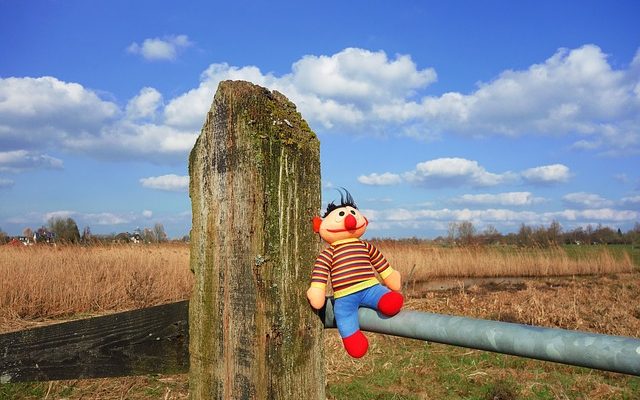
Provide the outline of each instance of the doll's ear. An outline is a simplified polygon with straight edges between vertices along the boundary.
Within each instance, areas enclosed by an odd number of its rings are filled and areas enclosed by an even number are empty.
[[[320,216],[315,216],[312,221],[313,223],[313,229],[315,233],[319,233],[321,222],[322,224],[322,218],[318,217]]]

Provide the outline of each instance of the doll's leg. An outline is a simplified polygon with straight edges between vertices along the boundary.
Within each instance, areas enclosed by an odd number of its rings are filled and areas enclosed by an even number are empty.
[[[342,338],[343,344],[349,355],[355,358],[359,358],[365,355],[368,349],[368,341],[362,332],[360,331],[358,317],[358,308],[360,304],[360,297],[357,293],[336,299],[334,305],[334,313],[337,327]]]
[[[378,310],[383,314],[387,316],[392,316],[398,313],[402,307],[404,298],[400,293],[392,291],[383,285],[376,285],[367,289],[363,297],[362,304],[370,308]]]

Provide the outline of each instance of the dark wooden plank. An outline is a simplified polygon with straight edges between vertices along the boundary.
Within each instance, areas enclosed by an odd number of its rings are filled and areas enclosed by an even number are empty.
[[[189,368],[188,300],[175,303],[65,323],[0,335],[0,383],[94,378],[139,375],[158,373],[187,373]]]

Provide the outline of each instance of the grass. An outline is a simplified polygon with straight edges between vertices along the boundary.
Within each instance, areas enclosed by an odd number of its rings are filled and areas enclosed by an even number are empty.
[[[640,268],[640,246],[636,245],[613,245],[601,246],[565,245],[563,247],[569,257],[575,260],[580,261],[585,260],[595,255],[604,247],[611,254],[614,259],[619,261],[629,257],[631,262],[636,268]]]
[[[9,323],[14,320],[76,317],[139,308],[187,299],[191,291],[192,275],[189,269],[189,247],[182,245],[165,245],[161,246],[117,246],[95,247],[63,246],[54,247],[36,246],[26,248],[7,246],[0,247],[0,320]]]
[[[0,246],[0,321],[31,320],[83,316],[150,306],[189,298],[192,285],[192,275],[189,269],[189,247],[183,244],[167,244],[155,246],[124,245],[88,247],[70,246],[49,247],[45,246],[22,247]],[[634,269],[629,250],[625,248],[598,246],[577,246],[573,248],[523,249],[509,247],[485,248],[446,248],[392,241],[381,241],[376,243],[394,267],[402,273],[405,282],[419,282],[441,277],[555,276],[560,275],[605,274],[628,272]]]
[[[341,348],[336,332],[326,332],[327,366],[329,386],[328,396],[332,399],[368,399],[387,398],[412,399],[640,399],[640,378],[505,355],[367,333],[371,343],[371,352],[360,361],[355,362],[349,359]],[[433,312],[489,319],[505,319],[528,324],[638,337],[640,330],[640,319],[633,317],[631,308],[638,307],[640,296],[640,272],[620,275],[550,278],[539,280],[525,280],[523,285],[497,287],[489,285],[455,289],[447,292],[430,292],[408,301],[407,308]],[[620,307],[620,304],[632,304],[632,307]]]
[[[640,273],[629,266],[626,248],[585,246],[551,251],[542,249],[520,250],[510,256],[511,249],[451,249],[379,245],[391,262],[407,276],[413,271],[413,279],[431,279],[439,271],[449,277],[452,268],[459,274],[475,274],[477,265],[499,265],[498,260],[538,259],[537,270],[565,259],[576,261],[598,259],[607,261],[600,275],[580,275],[560,277],[544,276],[500,285],[479,284],[438,292],[417,292],[407,301],[406,308],[432,312],[636,337],[640,334]],[[328,379],[327,394],[329,399],[602,399],[640,399],[640,378],[491,353],[367,333],[371,343],[371,350],[363,359],[353,360],[346,355],[334,329],[325,333],[326,370]],[[188,265],[188,246],[152,246],[0,248],[0,333],[56,320],[82,317],[154,305],[189,298],[192,280]],[[186,374],[0,385],[0,400],[67,399],[188,399],[188,383]],[[472,268],[452,267],[467,262]]]
[[[463,247],[450,248],[407,243],[400,241],[383,241],[375,243],[394,268],[398,269],[407,280],[422,281],[444,277],[529,277],[604,274],[630,272],[635,268],[630,248],[599,246],[587,246],[539,248],[520,248],[511,246]]]
[[[588,369],[543,362],[504,355],[408,340],[382,337],[375,337],[377,354],[370,360],[371,364],[349,377],[344,377],[329,385],[328,395],[330,399],[441,399],[445,400],[464,399],[492,400],[497,399],[630,399],[637,398],[638,378],[631,378],[617,374],[595,373]]]

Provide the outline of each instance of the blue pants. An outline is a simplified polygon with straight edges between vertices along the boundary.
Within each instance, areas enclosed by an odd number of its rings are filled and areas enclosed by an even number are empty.
[[[377,285],[367,288],[352,294],[335,299],[334,306],[334,313],[337,326],[341,337],[345,338],[350,336],[359,330],[358,309],[361,305],[376,310],[381,297],[391,291],[387,287],[377,284]]]

